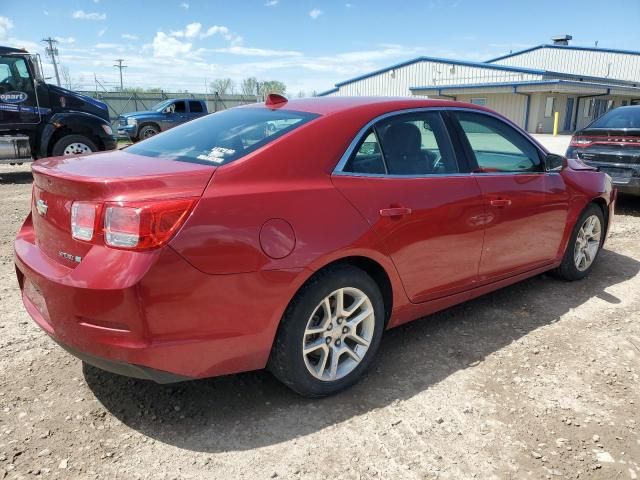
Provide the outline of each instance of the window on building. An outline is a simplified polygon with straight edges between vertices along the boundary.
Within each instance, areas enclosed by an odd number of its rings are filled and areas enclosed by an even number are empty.
[[[626,100],[622,100],[621,102],[621,106],[626,106],[628,105],[628,101]]]
[[[555,98],[553,97],[546,97],[544,115],[545,118],[551,118],[553,115]]]
[[[510,172],[542,172],[542,165],[538,151],[535,146],[522,135],[506,123],[487,115],[465,112],[455,112],[457,117],[470,145],[481,173]]]
[[[477,97],[479,98],[471,98],[470,103],[477,105],[486,106],[487,102],[487,98],[481,97]]]
[[[593,113],[594,101],[594,99],[589,99],[585,102],[583,116],[586,117],[591,117]]]

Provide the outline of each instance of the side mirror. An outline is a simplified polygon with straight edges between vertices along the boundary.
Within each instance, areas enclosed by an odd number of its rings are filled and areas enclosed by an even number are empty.
[[[546,166],[548,171],[559,171],[563,169],[567,166],[567,161],[565,156],[555,154],[551,153],[546,156],[545,161]]]

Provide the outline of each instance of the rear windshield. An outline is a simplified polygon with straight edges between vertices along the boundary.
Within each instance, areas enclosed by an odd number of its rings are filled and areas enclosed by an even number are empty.
[[[192,121],[127,148],[128,152],[140,155],[196,163],[222,165],[240,158],[319,116],[305,112],[256,108],[236,108],[209,115],[197,120]]]
[[[640,107],[622,107],[612,110],[593,122],[590,126],[590,128],[607,128],[611,129],[636,128],[640,128]]]

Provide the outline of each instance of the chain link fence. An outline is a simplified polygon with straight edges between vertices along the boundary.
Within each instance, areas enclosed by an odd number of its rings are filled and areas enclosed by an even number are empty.
[[[109,114],[112,121],[116,120],[118,116],[130,112],[150,110],[156,104],[167,99],[178,98],[205,100],[210,113],[250,103],[255,103],[262,100],[255,96],[206,94],[190,93],[179,93],[161,92],[155,93],[121,92],[79,91],[78,93],[97,99],[106,103],[109,109]]]

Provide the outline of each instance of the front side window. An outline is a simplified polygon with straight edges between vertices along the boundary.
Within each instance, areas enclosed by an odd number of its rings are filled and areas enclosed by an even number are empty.
[[[480,173],[503,172],[539,172],[543,170],[539,153],[536,147],[522,135],[506,123],[496,118],[486,115],[469,112],[455,112],[454,114],[459,121],[475,157]]]
[[[233,108],[196,119],[126,148],[128,152],[140,155],[187,162],[220,165],[232,162],[269,143],[319,116],[311,113],[283,110],[272,110],[257,108]]]
[[[186,106],[184,101],[178,101],[173,104],[175,113],[185,113],[186,111]]]

